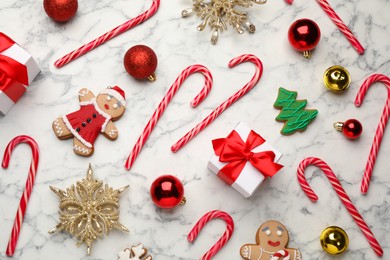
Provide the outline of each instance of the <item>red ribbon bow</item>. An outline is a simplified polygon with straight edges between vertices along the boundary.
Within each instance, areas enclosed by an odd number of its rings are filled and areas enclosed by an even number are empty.
[[[0,54],[0,70],[4,73],[9,77],[25,85],[28,85],[28,74],[26,66],[7,56]],[[0,53],[6,50],[16,43],[10,38],[6,35],[2,33],[0,33]],[[3,80],[4,82],[4,77]]]
[[[238,133],[234,129],[228,136],[227,138],[216,139],[212,141],[214,152],[219,158],[219,162],[229,162],[220,171],[217,175],[230,185],[233,184],[241,173],[246,163],[249,162],[266,177],[271,177],[279,171],[283,166],[274,162],[275,154],[273,151],[264,151],[256,153],[251,151],[265,142],[263,138],[254,131],[250,132],[245,143]]]

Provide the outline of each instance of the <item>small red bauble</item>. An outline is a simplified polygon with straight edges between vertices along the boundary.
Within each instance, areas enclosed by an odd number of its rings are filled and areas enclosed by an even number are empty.
[[[294,49],[298,51],[303,52],[303,54],[306,58],[310,58],[311,54],[310,51],[316,47],[319,42],[321,35],[320,29],[318,25],[313,21],[305,18],[306,19],[300,19],[294,22],[290,27],[288,31],[288,39],[291,45]]]
[[[344,122],[345,123],[339,122],[335,123],[334,126],[337,130],[342,132],[344,136],[350,139],[357,139],[362,133],[363,129],[362,125],[358,120],[354,119],[350,119]]]
[[[184,203],[184,189],[183,185],[180,180],[176,177],[172,175],[162,175],[155,180],[151,185],[150,192],[152,199],[156,206],[163,208],[169,209],[174,207],[181,203]]]
[[[44,0],[43,4],[44,8],[45,11],[50,18],[57,22],[66,22],[73,18],[76,13],[78,8],[78,4],[77,0]]]
[[[150,47],[143,45],[137,45],[130,48],[126,53],[124,57],[124,66],[127,72],[132,76],[137,79],[148,79],[153,82],[156,78],[154,73],[157,67],[158,60],[156,55],[154,51]]]

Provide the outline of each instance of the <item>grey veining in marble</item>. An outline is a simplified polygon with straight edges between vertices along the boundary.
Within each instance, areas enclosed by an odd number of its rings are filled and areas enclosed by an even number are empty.
[[[290,233],[290,246],[301,250],[304,259],[379,259],[331,187],[324,174],[314,167],[308,168],[306,173],[313,188],[318,193],[319,201],[313,204],[305,195],[297,182],[296,169],[300,161],[309,156],[320,157],[332,167],[345,189],[384,249],[383,259],[390,259],[390,177],[387,159],[390,155],[390,132],[386,129],[368,194],[360,194],[360,183],[377,124],[386,98],[386,87],[378,85],[369,90],[363,105],[358,109],[353,102],[360,85],[366,77],[374,73],[382,73],[390,77],[390,0],[331,0],[330,4],[358,37],[367,52],[360,57],[315,1],[296,0],[291,6],[280,0],[273,0],[250,9],[251,20],[257,27],[256,33],[239,35],[231,29],[220,34],[217,46],[210,45],[210,31],[198,32],[195,27],[201,22],[196,17],[180,18],[181,11],[191,5],[191,0],[161,0],[161,7],[154,17],[58,70],[53,64],[56,59],[149,8],[151,0],[79,1],[79,9],[75,17],[66,24],[56,24],[44,13],[42,1],[24,0],[1,0],[0,5],[0,29],[33,54],[42,70],[24,96],[0,122],[0,153],[14,136],[24,134],[32,136],[40,144],[41,158],[34,188],[28,207],[14,258],[20,260],[51,259],[117,259],[118,252],[141,241],[156,259],[199,259],[225,230],[224,222],[210,221],[193,245],[187,242],[186,235],[201,216],[210,210],[219,209],[231,214],[236,223],[234,234],[226,246],[216,255],[215,259],[241,259],[238,252],[242,244],[254,242],[257,229],[265,220],[274,219],[286,224]],[[56,225],[58,218],[58,198],[49,190],[49,185],[64,189],[85,176],[89,162],[93,164],[95,176],[117,189],[127,183],[131,186],[121,198],[121,221],[131,233],[111,232],[105,239],[96,241],[91,256],[87,258],[85,247],[76,248],[75,239],[66,234],[50,235],[46,232]],[[265,182],[251,198],[246,199],[207,170],[207,163],[213,152],[210,140],[226,136],[239,121],[245,122],[283,153],[280,163],[286,166],[275,176]],[[52,132],[51,123],[55,118],[78,108],[77,92],[85,86],[96,93],[107,85],[118,85],[126,91],[128,105],[126,113],[116,124],[120,137],[112,142],[101,136],[96,140],[95,153],[91,158],[82,158],[73,154],[71,141],[59,141]],[[169,87],[184,68],[195,63],[206,65],[213,73],[214,85],[210,94],[198,108],[191,108],[189,103],[203,85],[203,77],[195,74],[186,81],[168,107],[130,171],[123,167],[125,160],[149,118]],[[0,169],[0,259],[6,259],[5,250],[27,174],[30,157],[29,147],[20,145],[13,153],[9,170]],[[176,154],[170,153],[170,146],[251,78],[254,71],[253,65],[248,63],[229,69],[228,61],[242,53],[254,53],[264,63],[264,72],[259,84]],[[279,111],[272,107],[279,87],[298,91],[298,98],[308,100],[308,108],[316,108],[320,113],[305,132],[283,137],[279,132],[283,124],[275,121]],[[166,173],[177,175],[184,183],[187,205],[168,211],[156,209],[149,196],[149,186],[155,178]],[[145,44],[154,49],[158,57],[157,81],[153,83],[134,80],[123,69],[124,53],[135,44]],[[305,17],[315,20],[321,28],[322,38],[309,61],[290,47],[287,38],[287,29],[294,20]],[[344,228],[350,237],[350,247],[343,256],[330,257],[320,248],[319,237],[322,230],[331,224]],[[351,87],[344,94],[337,95],[326,90],[322,82],[322,75],[327,68],[337,64],[346,67],[352,75]],[[333,129],[333,122],[356,118],[363,123],[364,132],[360,139],[352,142]]]

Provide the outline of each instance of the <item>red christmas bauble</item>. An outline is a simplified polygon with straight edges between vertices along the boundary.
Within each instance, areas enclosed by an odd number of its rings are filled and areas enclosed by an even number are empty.
[[[305,18],[306,19],[300,19],[294,22],[290,27],[288,31],[288,39],[292,47],[298,51],[304,52],[308,52],[312,50],[316,47],[319,42],[321,35],[320,29],[318,25],[313,21]]]
[[[158,62],[157,57],[154,51],[150,47],[143,45],[137,45],[130,48],[126,53],[124,57],[124,66],[127,72],[132,76],[137,79],[150,79],[148,80],[153,81],[156,79],[154,73],[157,67]]]
[[[342,132],[344,136],[350,139],[357,139],[362,133],[363,129],[362,125],[358,120],[354,119],[350,119],[346,121],[345,121],[342,127]]]
[[[150,189],[150,193],[153,201],[155,205],[161,208],[168,208],[166,209],[172,208],[178,205],[182,201],[184,193],[184,189],[183,185],[180,180],[176,177],[172,175],[162,175],[155,180],[152,184]]]
[[[66,22],[73,18],[77,11],[78,7],[78,1],[76,0],[44,0],[43,4],[44,8],[45,11],[50,18],[57,22]]]

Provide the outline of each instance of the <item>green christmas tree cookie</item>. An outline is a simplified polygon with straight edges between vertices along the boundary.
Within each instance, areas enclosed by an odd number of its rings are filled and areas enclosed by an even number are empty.
[[[297,131],[303,132],[311,121],[314,120],[318,113],[318,110],[314,109],[304,109],[307,103],[307,100],[296,100],[297,92],[287,90],[283,88],[279,88],[278,96],[274,104],[275,108],[281,109],[281,111],[275,119],[278,121],[285,122],[280,134],[289,135],[294,133]]]

